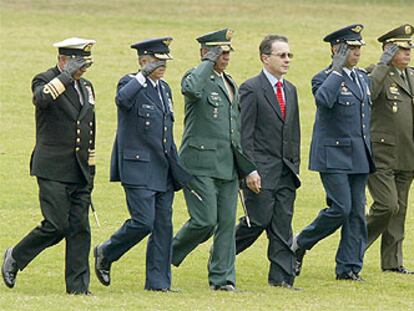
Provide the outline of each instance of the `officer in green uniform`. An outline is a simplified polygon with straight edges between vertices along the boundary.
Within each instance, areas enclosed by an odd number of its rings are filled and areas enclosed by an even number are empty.
[[[414,118],[414,68],[409,67],[411,51],[414,46],[412,42],[413,26],[406,24],[392,30],[380,37],[378,41],[382,43],[384,52],[378,64],[369,68],[372,85],[372,98],[373,102],[372,111],[371,132],[374,160],[377,169],[375,173],[371,174],[368,181],[369,190],[374,201],[367,216],[368,228],[368,248],[381,234],[381,267],[383,271],[407,274],[413,273],[404,267],[402,246],[409,191],[414,175],[414,130],[413,126]]]
[[[200,51],[202,62],[198,66],[188,71],[182,79],[182,92],[185,98],[185,126],[182,144],[179,155],[183,165],[194,177],[189,188],[184,190],[185,197],[190,218],[184,226],[178,232],[173,241],[173,250],[172,265],[179,266],[188,254],[200,244],[206,241],[214,234],[214,241],[211,251],[208,267],[210,289],[230,291],[235,290],[235,229],[238,183],[238,178],[242,178],[255,170],[254,165],[242,154],[240,139],[240,117],[239,96],[236,84],[230,75],[224,72],[230,60],[232,30],[224,29],[219,31],[208,33],[196,39],[201,45]]]

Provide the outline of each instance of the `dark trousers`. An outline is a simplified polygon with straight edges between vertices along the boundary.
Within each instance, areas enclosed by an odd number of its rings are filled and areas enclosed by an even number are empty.
[[[318,242],[333,233],[341,226],[341,237],[340,242],[336,256],[336,273],[339,274],[347,273],[351,271],[358,273],[362,268],[364,255],[367,242],[367,230],[365,217],[364,213],[366,200],[365,195],[365,187],[368,176],[367,174],[319,173],[327,196],[328,208],[322,209],[316,219],[301,232],[298,237],[298,243],[300,247],[309,250]]]
[[[381,234],[381,269],[391,269],[403,266],[403,244],[409,191],[414,175],[414,171],[401,171],[389,169],[377,169],[377,171],[369,176],[368,183],[369,190],[374,202],[371,206],[367,219],[368,229],[368,248]]]
[[[83,184],[71,184],[58,182],[41,178],[37,178],[39,189],[39,195],[41,211],[44,218],[40,225],[35,228],[14,247],[12,255],[21,271],[40,253],[46,248],[56,244],[65,238],[66,244],[65,270],[66,290],[69,293],[81,293],[86,291],[89,287],[90,278],[89,263],[88,259],[90,250],[91,238],[88,214],[90,202],[90,190]]]
[[[102,245],[104,257],[110,262],[116,261],[124,254],[148,235],[150,235],[147,243],[146,264],[146,278],[145,289],[159,289],[170,288],[171,284],[171,268],[172,236],[173,232],[172,219],[172,204],[174,196],[173,190],[165,192],[157,192],[149,190],[124,186],[126,197],[127,205],[131,218],[125,221],[123,225],[106,241]]]
[[[270,262],[270,268],[268,278],[269,283],[280,283],[285,282],[292,285],[294,281],[294,274],[293,270],[294,262],[294,254],[290,248],[292,240],[292,227],[293,207],[296,194],[296,188],[293,181],[292,173],[285,167],[279,182],[274,190],[263,189],[258,195],[247,189],[244,190],[246,201],[246,206],[251,224],[250,229],[247,225],[245,217],[241,218],[239,223],[236,228],[236,253],[239,254],[254,243],[264,230],[269,240],[268,249],[268,258]]]

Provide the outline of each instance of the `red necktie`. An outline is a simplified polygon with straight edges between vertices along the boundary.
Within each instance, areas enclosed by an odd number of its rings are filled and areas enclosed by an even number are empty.
[[[280,108],[282,115],[282,119],[285,120],[286,113],[286,109],[285,104],[283,97],[283,91],[282,89],[283,85],[281,81],[278,81],[276,84],[276,96],[280,106]]]

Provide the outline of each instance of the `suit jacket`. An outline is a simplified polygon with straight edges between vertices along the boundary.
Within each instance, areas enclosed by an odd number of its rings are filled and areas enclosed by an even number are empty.
[[[383,65],[374,65],[368,68],[372,82],[372,97],[373,103],[371,123],[371,135],[372,139],[374,160],[376,167],[381,168],[410,171],[414,170],[414,68],[408,67],[405,73],[406,79],[408,83],[404,82],[395,67]]]
[[[240,113],[238,89],[231,76],[226,73],[223,74],[234,96],[229,95],[222,77],[213,72],[214,63],[206,60],[196,67],[187,72],[182,79],[182,90],[185,100],[185,112],[183,140],[180,150],[180,158],[183,164],[192,174],[230,180],[236,178],[237,174],[242,178],[255,169],[254,165],[246,158],[241,149],[240,134]]]
[[[62,73],[55,67],[35,76],[32,81],[33,103],[36,108],[36,144],[32,153],[30,165],[32,175],[51,180],[71,183],[92,182],[95,171],[95,98],[93,86],[88,80],[81,78],[78,83],[83,102],[82,106],[78,94],[70,77],[66,73]]]
[[[173,137],[173,129],[174,117],[171,90],[167,83],[163,80],[159,80],[162,102],[157,91],[148,78],[143,86],[136,80],[135,73],[126,75],[120,79],[117,87],[116,102],[118,114],[118,126],[111,159],[110,181],[121,181],[124,186],[138,187],[161,192],[169,190],[173,184],[175,190],[180,189],[192,178],[178,162],[177,150]]]
[[[344,173],[351,174],[372,172],[374,168],[371,154],[370,125],[371,102],[368,77],[365,71],[355,68],[356,73],[361,89],[349,77],[345,72],[341,76],[333,72],[329,67],[314,76],[312,80],[312,89],[317,108],[312,138],[309,167],[313,170],[325,173]]]
[[[241,126],[241,140],[243,149],[245,153],[255,164],[262,179],[262,188],[267,189],[274,189],[278,183],[284,164],[288,167],[295,177],[296,186],[300,187],[300,181],[298,176],[300,163],[300,132],[299,115],[297,93],[295,86],[287,80],[284,80],[284,89],[286,109],[286,117],[283,121],[279,104],[273,88],[264,73],[262,71],[260,74],[244,82],[240,87],[240,100],[242,121]]]

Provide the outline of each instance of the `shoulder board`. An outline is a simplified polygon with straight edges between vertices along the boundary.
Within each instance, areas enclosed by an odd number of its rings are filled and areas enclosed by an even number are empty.
[[[356,67],[356,69],[365,73],[367,73],[367,70],[364,68]]]

